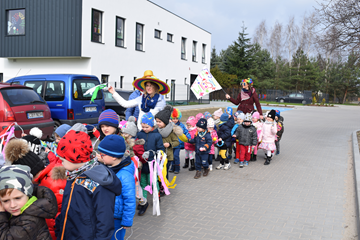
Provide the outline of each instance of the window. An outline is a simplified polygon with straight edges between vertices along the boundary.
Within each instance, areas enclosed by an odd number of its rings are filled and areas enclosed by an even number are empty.
[[[3,73],[0,73],[0,82],[3,82]]]
[[[10,106],[11,107],[23,105],[44,104],[45,104],[44,100],[37,94],[32,90],[27,88],[5,88],[0,90],[0,92],[2,95],[4,99]]]
[[[123,86],[123,76],[120,76],[120,87],[122,90]]]
[[[160,39],[161,39],[161,31],[156,29],[155,30],[155,38]]]
[[[25,86],[33,88],[33,90],[34,90],[41,96],[43,96],[42,92],[43,92],[44,81],[26,81],[25,84]]]
[[[167,35],[167,41],[169,42],[173,42],[173,35],[169,33]]]
[[[65,96],[64,91],[65,82],[55,81],[47,81],[45,95],[45,100],[48,101],[63,101]]]
[[[202,44],[202,63],[206,64],[205,63],[205,58],[206,44]]]
[[[166,98],[168,99],[169,98],[169,94],[166,94],[165,97]],[[168,79],[166,79],[166,84],[168,84]]]
[[[118,17],[116,17],[116,46],[120,47],[124,47],[124,25],[125,19]]]
[[[100,84],[98,82],[97,80],[83,79],[73,80],[73,98],[76,100],[91,100],[92,95],[91,94],[83,95],[85,92],[91,88],[96,86]],[[95,100],[99,100],[103,98],[102,91],[98,91],[98,92],[97,96]]]
[[[101,43],[102,41],[102,12],[98,11],[93,9],[92,12],[92,32],[91,41]]]
[[[117,82],[114,82],[114,87],[116,90],[117,86]]]
[[[108,83],[109,75],[101,75],[101,82],[102,84],[106,83],[107,84]]]
[[[181,43],[181,59],[184,59],[185,61],[186,57],[186,38],[182,38]]]
[[[186,85],[186,82],[187,78],[185,78],[184,81],[184,85]]]
[[[297,95],[295,94],[290,94],[289,97],[295,97]]]
[[[192,61],[195,62],[196,62],[196,50],[197,42],[195,41],[193,41],[192,56]]]
[[[136,23],[136,50],[143,51],[143,25],[138,23]]]
[[[14,10],[7,10],[7,35],[25,35],[25,9],[16,9]]]

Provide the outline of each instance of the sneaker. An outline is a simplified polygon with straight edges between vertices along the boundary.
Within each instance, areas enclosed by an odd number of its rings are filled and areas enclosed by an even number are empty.
[[[241,163],[240,161],[239,167],[242,168],[243,168],[244,164],[243,160]]]
[[[231,168],[231,164],[230,163],[227,163],[226,165],[225,163],[224,170],[227,170]]]
[[[245,161],[244,164],[245,167],[249,166],[248,161]]]
[[[234,165],[235,164],[239,163],[239,159],[235,159],[234,161]]]
[[[218,170],[219,170],[224,168],[224,165],[220,164],[219,163],[218,167],[215,168]]]
[[[212,165],[209,165],[210,172],[211,171],[213,170]]]

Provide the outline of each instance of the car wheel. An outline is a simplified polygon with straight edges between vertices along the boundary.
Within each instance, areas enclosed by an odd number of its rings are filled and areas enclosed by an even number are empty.
[[[284,99],[280,99],[279,103],[280,101],[280,103],[284,103]]]

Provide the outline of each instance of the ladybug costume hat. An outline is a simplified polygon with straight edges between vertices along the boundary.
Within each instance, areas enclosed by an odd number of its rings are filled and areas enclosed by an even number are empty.
[[[84,132],[80,131],[70,130],[60,141],[58,144],[57,153],[60,157],[64,158],[68,161],[72,163],[82,163],[90,161],[90,156],[93,151],[92,143],[88,134]]]

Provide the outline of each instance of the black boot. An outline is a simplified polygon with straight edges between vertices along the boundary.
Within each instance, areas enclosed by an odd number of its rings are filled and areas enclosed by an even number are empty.
[[[257,161],[257,155],[254,154],[253,156],[253,160],[251,161]]]
[[[143,216],[145,213],[149,205],[148,201],[145,205],[141,205],[141,207],[138,213],[138,216]]]
[[[195,160],[193,159],[190,160],[191,165],[189,169],[189,171],[194,171],[195,169]]]
[[[189,166],[189,158],[185,158],[185,162],[183,166],[183,168],[188,168]]]
[[[269,158],[268,156],[264,164],[265,165],[269,165],[271,160],[270,156]]]

